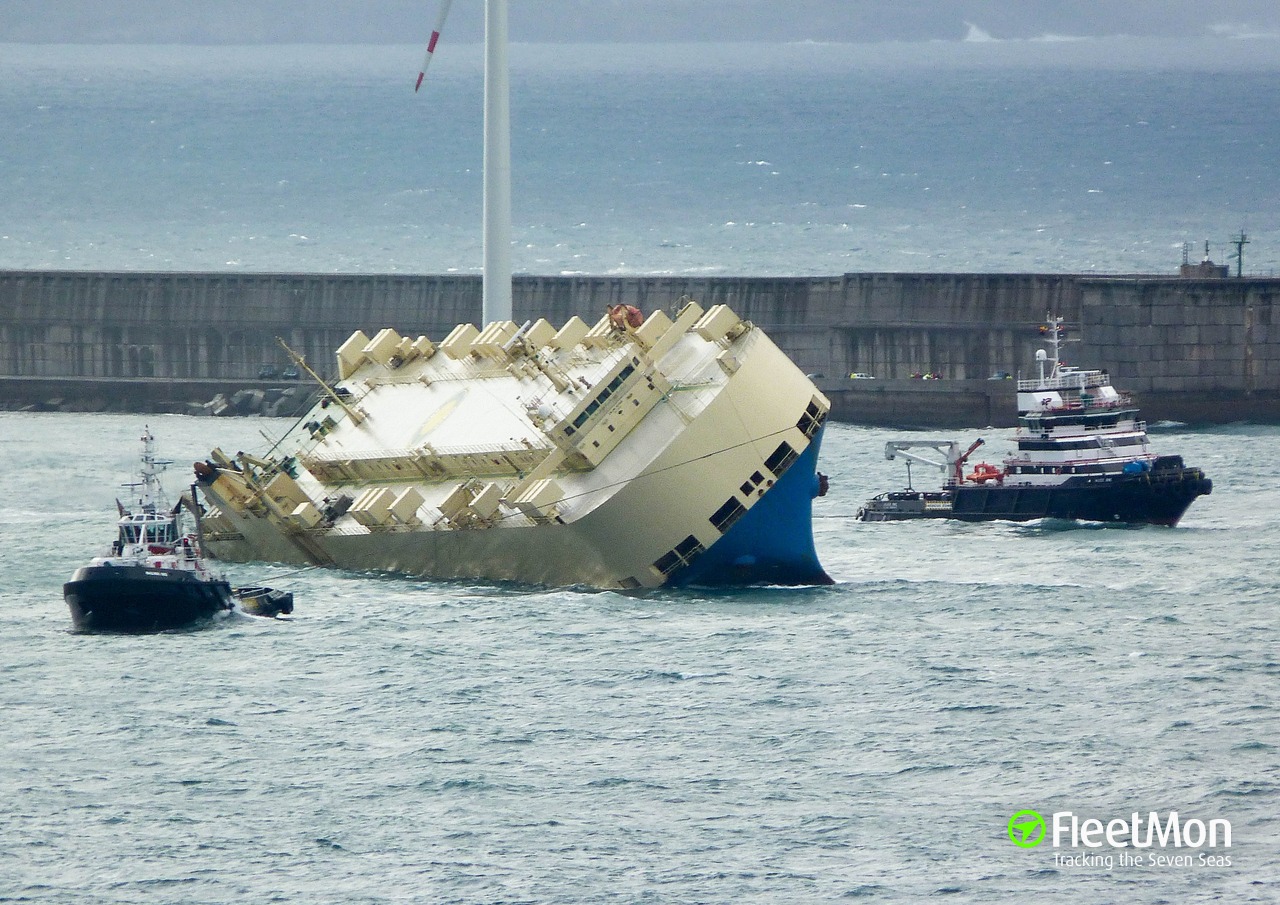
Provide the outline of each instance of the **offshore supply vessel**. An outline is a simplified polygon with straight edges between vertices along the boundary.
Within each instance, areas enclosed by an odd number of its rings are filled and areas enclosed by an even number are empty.
[[[1060,347],[1065,329],[1062,319],[1051,317],[1043,329],[1050,348],[1037,351],[1038,377],[1017,382],[1018,426],[1015,433],[1016,450],[999,465],[980,463],[966,474],[966,463],[983,443],[980,439],[965,450],[956,441],[904,440],[887,442],[885,457],[912,460],[939,468],[947,476],[941,490],[932,491],[908,489],[883,493],[867,501],[857,514],[863,521],[893,521],[926,518],[949,518],[969,521],[1059,519],[1175,526],[1196,497],[1212,493],[1212,482],[1200,468],[1186,466],[1179,455],[1156,455],[1132,397],[1115,389],[1105,371],[1075,369],[1060,362]],[[911,450],[927,446],[943,456],[940,461]]]

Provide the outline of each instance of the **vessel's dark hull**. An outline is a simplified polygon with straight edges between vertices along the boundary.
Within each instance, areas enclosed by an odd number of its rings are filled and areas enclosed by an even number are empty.
[[[864,521],[890,521],[929,518],[945,518],[968,521],[1027,521],[1045,518],[1138,524],[1175,525],[1198,496],[1211,493],[1213,483],[1197,468],[1175,468],[1141,474],[1072,479],[1059,486],[1016,486],[988,484],[970,484],[930,493],[910,492],[886,494],[868,502],[859,515]]]
[[[83,566],[63,588],[75,629],[82,631],[110,631],[147,632],[186,627],[233,608],[232,592],[228,582],[219,580],[200,580],[188,571],[150,568],[142,566],[103,566]]]
[[[293,613],[293,594],[266,587],[241,587],[234,589],[234,594],[242,610],[251,615],[267,617],[273,617]]]

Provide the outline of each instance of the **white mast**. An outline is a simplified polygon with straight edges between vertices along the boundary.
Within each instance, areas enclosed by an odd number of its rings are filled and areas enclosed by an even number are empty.
[[[483,226],[483,264],[482,325],[512,319],[511,208],[511,174],[510,145],[507,0],[486,0],[485,23],[485,74]]]

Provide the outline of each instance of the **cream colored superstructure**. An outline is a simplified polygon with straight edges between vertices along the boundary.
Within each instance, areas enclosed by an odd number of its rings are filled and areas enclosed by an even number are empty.
[[[673,317],[655,311],[636,329],[607,315],[591,327],[575,317],[557,329],[546,322],[463,325],[438,342],[382,330],[371,338],[359,331],[337,351],[339,382],[292,434],[262,458],[213,452],[203,490],[216,507],[204,520],[205,543],[216,556],[394,571],[436,577],[469,577],[605,587],[655,587],[719,538],[772,487],[791,462],[807,448],[825,417],[830,404],[763,332],[721,305],[705,311],[691,301]]]

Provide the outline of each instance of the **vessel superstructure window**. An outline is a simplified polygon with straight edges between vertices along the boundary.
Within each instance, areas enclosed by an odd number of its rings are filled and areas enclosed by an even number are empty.
[[[1089,437],[1083,440],[1023,439],[1018,442],[1019,449],[1034,451],[1069,451],[1092,450],[1104,448],[1103,438],[1095,437]],[[1142,445],[1146,440],[1141,435],[1111,438],[1108,447],[1116,447]]]
[[[722,533],[727,532],[732,525],[748,511],[736,497],[732,497],[710,517],[710,522]]]
[[[635,365],[627,365],[609,384],[602,389],[585,409],[572,422],[572,429],[580,428],[594,414],[625,381],[635,370]]]
[[[653,567],[664,575],[669,575],[677,569],[690,563],[706,549],[694,536],[690,535],[673,549],[654,562]]]
[[[797,427],[806,437],[811,439],[825,421],[826,415],[815,400],[810,402],[805,411],[797,423]]]
[[[753,472],[748,481],[743,483],[739,488],[744,496],[749,496],[764,480],[764,476],[758,471]]]
[[[765,462],[765,466],[776,476],[780,477],[795,459],[798,455],[788,442],[783,441]]]
[[[146,541],[154,543],[165,543],[172,542],[175,538],[173,524],[149,524],[146,529]]]

